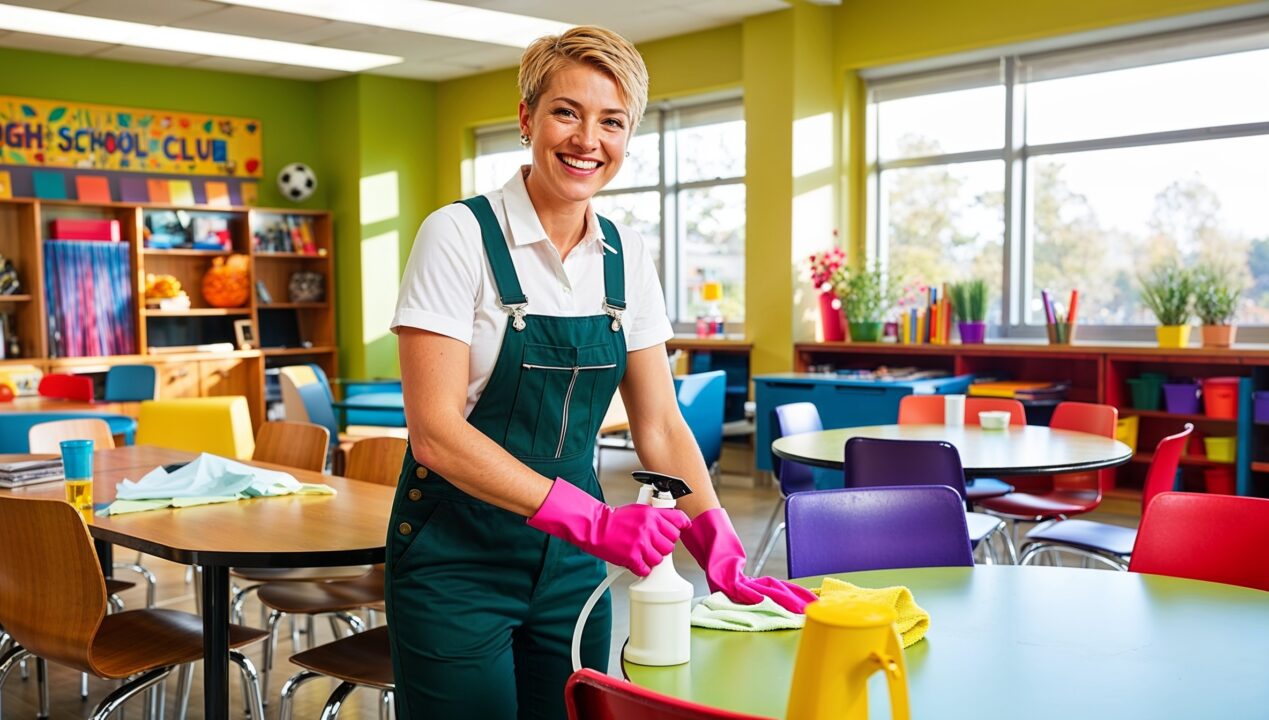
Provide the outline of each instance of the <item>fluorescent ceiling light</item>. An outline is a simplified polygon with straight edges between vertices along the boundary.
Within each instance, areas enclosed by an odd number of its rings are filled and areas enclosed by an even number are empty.
[[[523,48],[539,37],[561,33],[573,25],[547,19],[429,0],[217,0],[223,3],[419,33]]]
[[[42,35],[195,54],[350,72],[357,72],[402,62],[401,57],[219,33],[152,25],[0,4],[0,29]]]

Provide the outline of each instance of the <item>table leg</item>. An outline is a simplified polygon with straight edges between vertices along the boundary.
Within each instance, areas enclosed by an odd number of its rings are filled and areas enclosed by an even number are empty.
[[[110,543],[100,540],[94,539],[94,545],[104,577],[109,578],[113,577],[113,547]]]
[[[229,612],[229,571],[227,566],[203,566],[202,607],[204,638],[204,717],[208,720],[228,720]]]

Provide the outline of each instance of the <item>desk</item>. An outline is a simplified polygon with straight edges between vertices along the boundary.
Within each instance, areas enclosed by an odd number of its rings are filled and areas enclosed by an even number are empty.
[[[139,402],[86,402],[37,396],[16,397],[10,402],[0,402],[0,412],[76,412],[83,411],[127,415],[134,418],[139,416]]]
[[[292,496],[244,500],[231,503],[94,518],[88,528],[100,548],[103,543],[115,544],[183,564],[200,565],[203,569],[203,599],[205,716],[209,719],[225,720],[229,717],[228,682],[229,567],[313,567],[383,563],[388,520],[395,488],[263,463],[248,463],[287,471],[303,482],[324,483],[336,489],[337,496]],[[94,453],[94,504],[113,502],[117,483],[126,477],[134,480],[158,465],[194,460],[194,453],[144,446],[130,446]],[[4,492],[12,496],[63,499],[62,484],[54,482]]]
[[[1269,705],[1269,686],[1264,676],[1269,660],[1269,643],[1263,642],[1269,623],[1269,593],[1219,584],[1119,572],[1054,567],[989,565],[985,566],[875,571],[838,576],[865,587],[905,584],[932,617],[928,636],[906,651],[912,717],[945,720],[1020,717],[1048,720],[1132,718],[1262,718]],[[692,629],[692,663],[672,668],[651,668],[624,663],[625,674],[636,684],[698,703],[760,715],[783,717],[800,631],[744,633]],[[876,674],[870,684],[870,717],[887,717],[884,681]],[[820,580],[808,578],[798,582],[814,587]]]
[[[1053,429],[1043,426],[1011,426],[1005,430],[984,430],[976,426],[914,425],[878,425],[837,429],[791,435],[777,439],[771,445],[773,454],[781,458],[818,467],[841,470],[843,466],[845,441],[853,437],[912,440],[945,440],[957,448],[966,477],[1009,475],[1047,474],[1095,470],[1128,463],[1133,454],[1131,448],[1117,440],[1087,433]]]

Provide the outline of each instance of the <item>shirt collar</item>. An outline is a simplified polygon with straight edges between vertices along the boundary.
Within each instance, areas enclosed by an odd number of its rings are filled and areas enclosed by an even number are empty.
[[[515,246],[521,246],[547,240],[547,235],[527,193],[524,176],[524,172],[526,165],[515,172],[502,188],[503,201],[512,241]],[[598,240],[607,251],[616,253],[616,249],[603,237],[593,206],[588,204],[585,234],[577,247],[586,247]]]

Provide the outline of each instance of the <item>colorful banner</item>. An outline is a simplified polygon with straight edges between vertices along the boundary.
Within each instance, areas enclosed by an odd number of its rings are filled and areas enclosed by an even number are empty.
[[[174,174],[261,177],[262,131],[259,121],[253,119],[126,108],[59,101],[0,96],[0,164]]]

